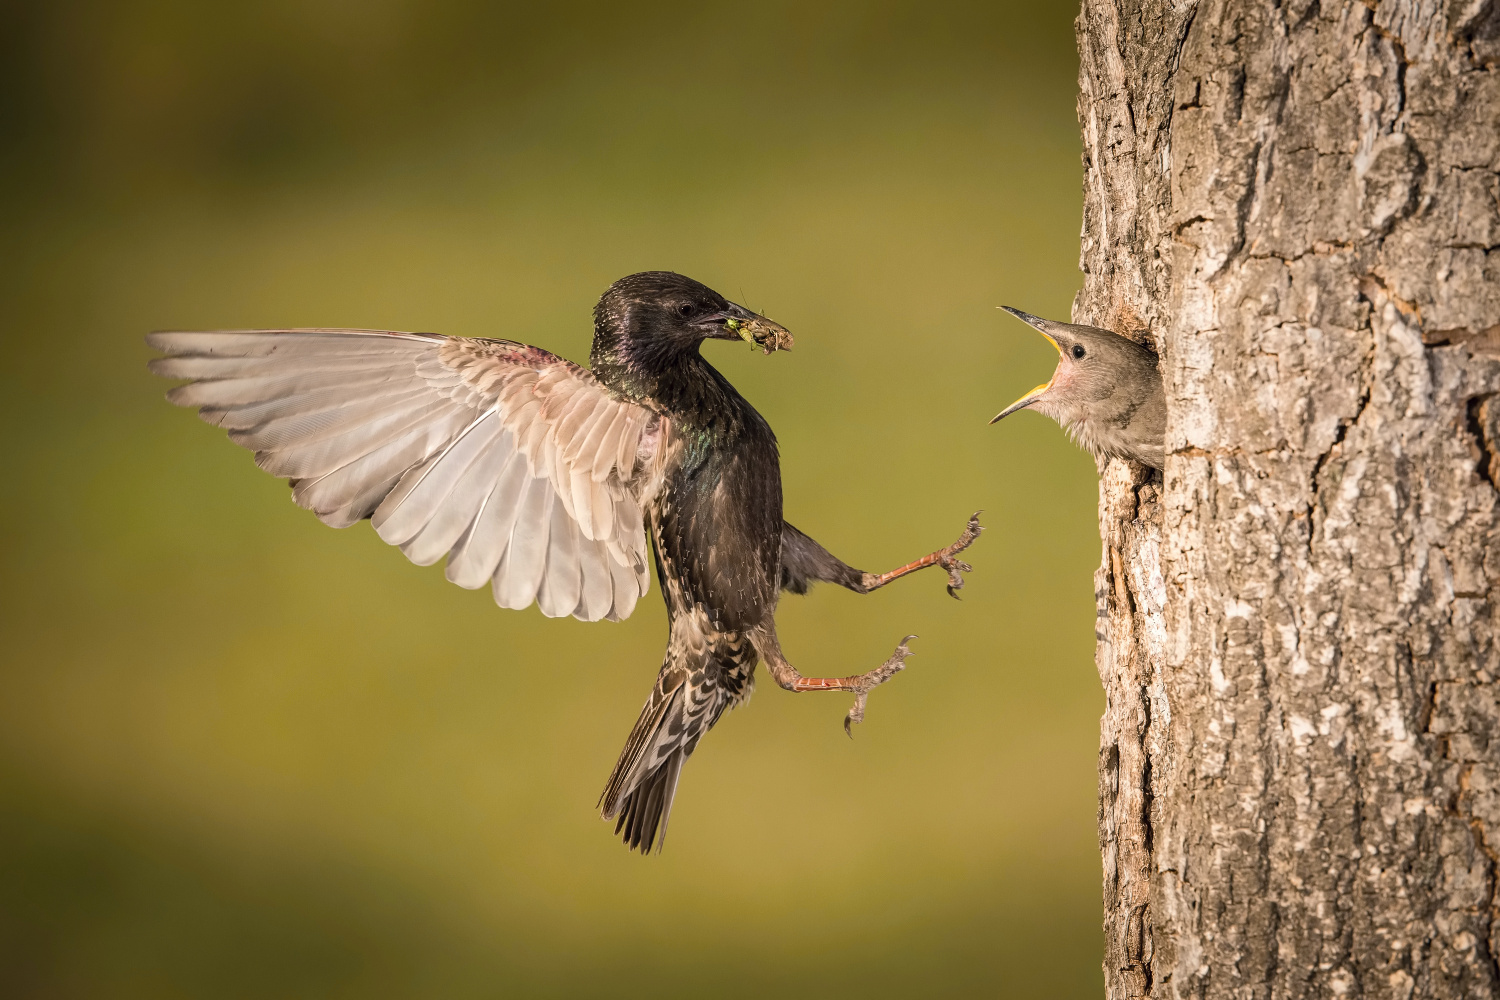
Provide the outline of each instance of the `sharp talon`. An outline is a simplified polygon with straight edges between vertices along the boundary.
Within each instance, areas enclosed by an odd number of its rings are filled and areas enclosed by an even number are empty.
[[[868,690],[857,693],[855,702],[847,714],[844,723],[846,733],[852,740],[852,725],[862,722],[868,695]]]

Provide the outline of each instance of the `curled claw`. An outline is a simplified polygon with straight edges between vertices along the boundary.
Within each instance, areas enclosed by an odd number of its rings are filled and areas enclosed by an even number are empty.
[[[948,572],[949,582],[946,588],[948,594],[955,599],[962,599],[956,591],[963,588],[965,581],[961,573],[972,572],[973,566],[962,560],[950,559],[939,562],[941,566]]]
[[[868,692],[859,692],[853,705],[847,714],[843,724],[847,735],[852,739],[852,725],[863,722]]]
[[[889,659],[878,667],[864,675],[856,691],[856,698],[844,721],[844,727],[848,736],[852,739],[852,726],[862,722],[869,692],[892,677],[904,668],[906,658],[912,655],[907,644],[919,636],[912,634],[904,637]]]

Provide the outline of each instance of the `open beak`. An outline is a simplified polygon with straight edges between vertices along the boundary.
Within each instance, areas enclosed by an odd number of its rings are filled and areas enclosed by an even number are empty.
[[[731,301],[725,310],[702,319],[698,323],[706,328],[706,336],[718,339],[741,339],[768,354],[778,350],[791,350],[794,342],[792,334],[782,326]]]
[[[1055,371],[1053,378],[1031,390],[997,414],[990,422],[992,424],[1017,411],[1035,403],[1050,389],[1056,376]],[[1062,352],[1056,340],[1045,331],[1044,326],[1048,321],[1022,311],[1002,305],[1000,308],[1012,314],[1039,332],[1058,352],[1061,358]]]
[[[1049,381],[1036,387],[1019,399],[1008,406],[989,421],[992,424],[1017,411],[1033,404],[1050,388],[1053,382]]]

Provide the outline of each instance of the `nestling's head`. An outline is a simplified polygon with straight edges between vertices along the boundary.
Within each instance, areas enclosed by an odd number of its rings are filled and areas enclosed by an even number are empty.
[[[1165,429],[1165,403],[1156,355],[1130,339],[1096,327],[1051,321],[1005,306],[1000,307],[1040,332],[1060,354],[1053,376],[995,415],[991,424],[1023,408],[1032,408],[1054,419],[1081,445],[1100,457],[1120,456],[1160,469]]]
[[[652,271],[633,274],[616,281],[601,297],[595,309],[594,364],[620,364],[634,370],[649,372],[665,371],[686,356],[695,353],[704,339],[742,340],[767,352],[792,349],[793,336],[783,327],[727,299],[706,285],[672,271]]]

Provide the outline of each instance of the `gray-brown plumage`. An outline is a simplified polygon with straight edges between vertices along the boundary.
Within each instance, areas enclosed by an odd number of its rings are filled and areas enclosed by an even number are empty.
[[[1033,408],[1057,421],[1075,441],[1099,459],[1115,457],[1136,461],[1155,469],[1163,468],[1166,412],[1163,388],[1156,354],[1126,337],[1095,327],[1050,321],[1010,307],[1000,307],[1040,332],[1060,354],[1052,379],[1030,391],[991,419],[991,424],[1023,408]]]
[[[518,342],[356,329],[156,333],[147,342],[167,355],[150,363],[158,375],[191,380],[168,394],[254,452],[258,466],[291,482],[294,500],[336,528],[370,517],[376,533],[422,566],[447,558],[447,578],[465,588],[489,586],[502,608],[537,606],[545,615],[618,620],[628,616],[649,587],[648,563],[654,563],[669,613],[670,633],[662,667],[601,798],[602,811],[630,847],[646,852],[663,841],[682,765],[723,712],[748,699],[759,660],[788,691],[837,690],[856,694],[846,724],[860,721],[869,691],[901,670],[909,651],[904,640],[886,662],[864,674],[838,678],[804,678],[782,655],[773,618],[781,591],[803,592],[820,579],[865,593],[929,565],[947,570],[950,594],[970,567],[956,557],[979,533],[974,519],[957,542],[887,574],[855,571],[783,519],[777,441],[765,419],[698,352],[705,338],[749,342],[767,353],[793,346],[790,332],[691,279],[669,272],[643,272],[614,282],[597,304],[590,369]]]

